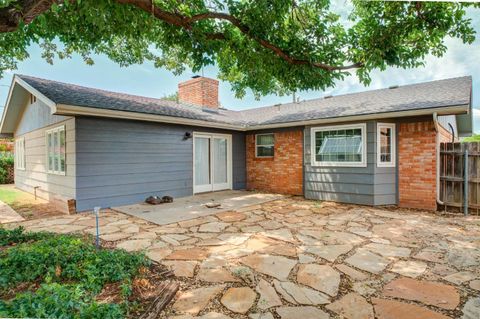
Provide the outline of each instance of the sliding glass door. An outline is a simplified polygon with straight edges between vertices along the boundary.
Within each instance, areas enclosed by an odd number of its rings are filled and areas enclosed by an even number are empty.
[[[194,193],[231,189],[231,135],[198,133],[194,133]]]

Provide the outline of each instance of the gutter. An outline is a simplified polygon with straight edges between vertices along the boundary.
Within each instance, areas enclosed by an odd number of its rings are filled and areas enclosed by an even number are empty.
[[[438,116],[437,112],[433,112],[433,120],[435,128],[436,134],[436,142],[435,140],[436,148],[436,200],[437,204],[444,206],[446,204],[440,200],[440,153],[439,132],[439,127],[440,125],[438,121]]]
[[[78,115],[125,119],[167,123],[207,127],[240,131],[252,131],[277,128],[297,126],[320,125],[335,123],[372,120],[388,118],[393,118],[419,116],[427,116],[437,112],[441,115],[461,114],[468,113],[468,106],[464,105],[459,105],[421,109],[391,112],[374,113],[359,115],[343,116],[310,120],[286,122],[270,124],[250,125],[233,124],[177,117],[128,111],[123,111],[97,108],[62,104],[57,104],[54,114],[61,115],[74,116]]]
[[[270,124],[248,125],[246,128],[247,131],[276,128],[298,126],[321,125],[325,124],[336,123],[371,120],[388,119],[403,117],[429,116],[433,113],[437,113],[440,115],[445,115],[468,114],[469,110],[469,106],[466,104],[457,105],[419,109],[399,111],[394,111],[375,113],[364,114],[358,115],[342,116],[327,118],[322,118],[318,119],[276,123]]]
[[[197,126],[232,130],[237,131],[245,131],[245,127],[240,125],[216,122],[205,120],[198,120],[179,117],[160,115],[136,112],[105,109],[89,107],[60,104],[57,104],[57,111],[53,114],[72,116],[93,116],[109,118],[113,118],[131,120],[135,120],[151,122],[158,122],[170,124],[176,124],[192,126]]]

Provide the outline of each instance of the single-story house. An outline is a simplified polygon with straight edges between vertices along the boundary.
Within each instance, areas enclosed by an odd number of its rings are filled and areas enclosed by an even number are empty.
[[[106,91],[22,75],[14,75],[0,126],[0,134],[15,138],[15,184],[18,188],[55,202],[64,210],[89,210],[95,206],[108,207],[140,202],[150,195],[169,195],[177,198],[198,193],[229,189],[248,189],[304,196],[309,199],[327,200],[370,205],[395,205],[432,210],[436,208],[439,143],[472,134],[472,77],[463,77],[335,96],[239,111],[228,110],[219,106],[217,80],[197,76],[179,85],[178,102]]]

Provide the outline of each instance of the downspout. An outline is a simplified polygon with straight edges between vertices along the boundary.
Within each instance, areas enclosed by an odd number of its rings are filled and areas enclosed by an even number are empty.
[[[436,112],[434,112],[433,115],[433,120],[435,128],[436,134],[435,142],[436,144],[436,202],[440,205],[444,206],[446,204],[440,200],[440,152],[439,133],[439,129],[438,116]]]

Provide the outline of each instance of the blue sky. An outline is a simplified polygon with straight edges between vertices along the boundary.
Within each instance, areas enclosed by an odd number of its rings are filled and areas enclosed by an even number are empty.
[[[91,66],[86,65],[80,57],[64,60],[56,60],[54,65],[50,65],[42,59],[40,49],[36,46],[32,46],[29,51],[30,59],[20,63],[18,69],[7,73],[0,81],[0,109],[6,101],[9,86],[14,72],[108,90],[160,98],[176,91],[178,83],[188,79],[194,74],[190,72],[186,72],[179,76],[175,76],[167,70],[155,68],[149,63],[127,67],[120,67],[103,56],[94,56],[95,64]],[[307,91],[298,93],[301,99],[311,99],[331,94],[335,95],[387,87],[393,85],[401,85],[453,77],[469,75],[473,76],[473,106],[480,109],[480,9],[470,9],[469,15],[473,22],[478,35],[473,45],[463,45],[460,40],[452,39],[445,40],[449,51],[441,59],[430,56],[426,58],[426,66],[418,69],[402,69],[390,68],[383,72],[377,71],[372,73],[372,83],[367,87],[362,86],[354,74],[343,81],[337,83],[336,87],[323,92],[319,91]],[[279,103],[290,102],[292,98],[287,96],[268,95],[256,101],[250,92],[242,99],[236,99],[229,84],[225,82],[220,82],[220,101],[223,107],[237,110]],[[215,78],[217,69],[213,66],[204,69],[204,75]],[[480,110],[475,117],[475,132],[480,131]]]

